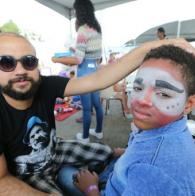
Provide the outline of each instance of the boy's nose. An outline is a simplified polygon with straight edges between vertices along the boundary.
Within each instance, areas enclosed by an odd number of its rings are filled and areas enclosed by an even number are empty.
[[[139,100],[139,104],[143,105],[141,106],[146,106],[151,107],[152,105],[152,100],[153,90],[154,89],[150,88],[146,90],[143,96],[143,98],[142,96]]]

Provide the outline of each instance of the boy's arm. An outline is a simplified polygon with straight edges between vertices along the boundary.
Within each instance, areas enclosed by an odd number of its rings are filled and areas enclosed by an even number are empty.
[[[67,85],[65,90],[64,95],[67,96],[85,93],[103,89],[107,87],[112,85],[123,78],[130,73],[137,69],[142,62],[146,54],[147,53],[153,48],[155,48],[165,44],[173,44],[177,46],[179,46],[183,48],[192,48],[190,44],[188,42],[181,38],[177,39],[172,39],[160,40],[149,42],[148,42],[137,48],[128,53],[124,56],[113,63],[103,67],[94,73],[87,76],[70,80]]]
[[[55,194],[49,194],[41,192],[33,188],[27,184],[13,176],[9,174],[7,167],[6,162],[4,155],[0,155],[0,196],[15,196],[19,195],[28,196],[53,196],[51,195],[55,196]]]

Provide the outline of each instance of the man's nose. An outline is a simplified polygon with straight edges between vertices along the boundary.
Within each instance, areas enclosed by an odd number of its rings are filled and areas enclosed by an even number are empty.
[[[26,69],[25,69],[20,61],[17,61],[17,65],[16,66],[15,71],[17,74],[21,74],[26,73]]]
[[[143,106],[146,106],[151,107],[152,105],[152,100],[153,90],[154,89],[150,88],[146,90],[143,96],[143,98],[142,96],[139,100],[139,104]]]

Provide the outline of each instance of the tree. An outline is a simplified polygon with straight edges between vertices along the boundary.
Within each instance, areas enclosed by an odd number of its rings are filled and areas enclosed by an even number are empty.
[[[20,31],[17,25],[11,20],[6,23],[0,28],[2,32],[9,32],[20,33]]]
[[[33,32],[22,32],[22,30],[20,30],[20,29],[17,25],[16,23],[15,23],[11,20],[7,22],[0,27],[0,31],[3,32],[12,32],[24,35],[24,36],[30,40],[39,41],[39,42],[43,41],[41,36]]]

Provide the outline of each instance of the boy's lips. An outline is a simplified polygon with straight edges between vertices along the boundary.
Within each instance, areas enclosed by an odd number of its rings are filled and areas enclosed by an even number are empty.
[[[134,118],[141,120],[148,119],[150,116],[150,114],[144,111],[138,110],[134,110],[132,111]]]

